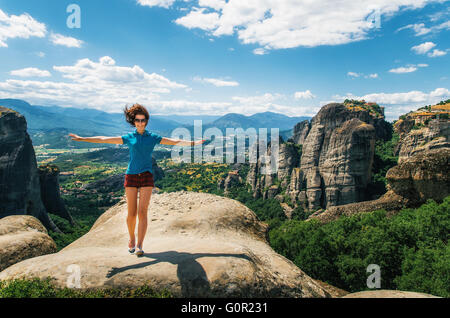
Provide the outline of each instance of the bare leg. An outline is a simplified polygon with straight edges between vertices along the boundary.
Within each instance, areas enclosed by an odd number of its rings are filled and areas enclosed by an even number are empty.
[[[141,187],[140,189],[140,193],[138,213],[139,220],[138,229],[138,240],[137,247],[142,249],[145,236],[147,229],[147,215],[149,204],[151,197],[153,187]]]
[[[125,187],[126,196],[127,200],[128,213],[127,218],[127,225],[129,233],[130,239],[129,244],[129,248],[133,248],[135,245],[135,230],[137,214],[137,200],[138,188],[134,187]]]

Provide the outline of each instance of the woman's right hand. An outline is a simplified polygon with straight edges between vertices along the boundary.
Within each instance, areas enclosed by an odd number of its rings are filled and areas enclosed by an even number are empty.
[[[75,134],[71,133],[69,133],[69,136],[73,137],[72,138],[72,140],[79,141],[83,138]]]

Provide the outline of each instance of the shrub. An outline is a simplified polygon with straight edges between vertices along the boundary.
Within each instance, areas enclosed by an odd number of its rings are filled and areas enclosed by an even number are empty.
[[[0,298],[171,298],[173,297],[169,291],[165,290],[158,292],[154,290],[148,285],[144,285],[137,288],[115,288],[83,290],[76,289],[65,287],[64,288],[58,287],[51,283],[52,278],[40,279],[35,277],[30,279],[17,279],[6,281],[0,281]]]

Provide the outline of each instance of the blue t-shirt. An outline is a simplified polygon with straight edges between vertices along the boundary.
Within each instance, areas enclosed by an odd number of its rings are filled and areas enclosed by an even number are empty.
[[[130,159],[126,173],[127,174],[138,174],[147,171],[153,173],[152,168],[152,153],[155,145],[160,143],[162,137],[158,134],[145,130],[142,135],[138,133],[136,128],[136,130],[125,135],[121,136],[124,144],[128,145],[130,152]]]

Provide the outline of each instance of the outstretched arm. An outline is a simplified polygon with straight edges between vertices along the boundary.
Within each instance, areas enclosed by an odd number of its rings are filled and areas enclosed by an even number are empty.
[[[201,144],[205,142],[207,140],[192,141],[188,141],[177,139],[175,139],[163,137],[160,142],[160,144],[170,145],[187,146],[193,146]]]
[[[81,141],[95,143],[100,143],[119,144],[123,144],[123,141],[121,137],[107,137],[103,136],[87,137],[81,137],[75,134],[69,133],[69,137],[70,135],[74,141]]]

